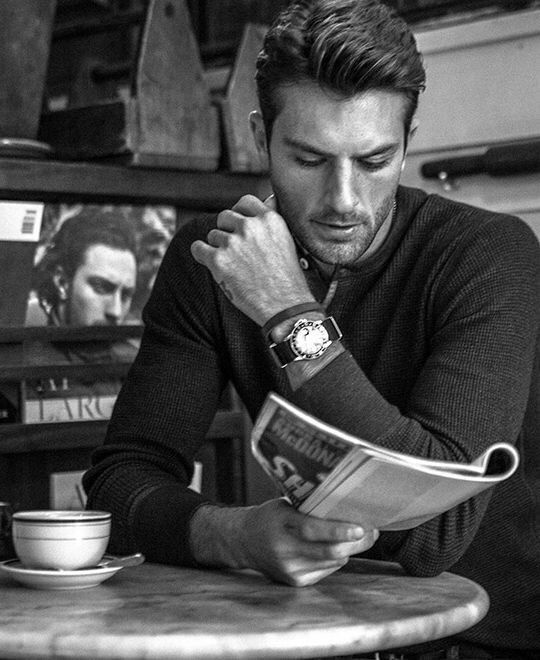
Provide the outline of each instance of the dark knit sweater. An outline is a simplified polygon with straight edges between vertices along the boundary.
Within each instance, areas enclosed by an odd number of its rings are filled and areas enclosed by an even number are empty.
[[[141,348],[117,402],[105,445],[95,452],[94,466],[85,477],[90,506],[113,511],[112,549],[120,553],[140,549],[150,560],[181,564],[194,564],[189,545],[189,520],[204,498],[188,490],[193,458],[209,428],[223,387],[231,379],[253,418],[272,389],[326,421],[367,440],[392,449],[443,460],[471,461],[494,441],[516,442],[522,458],[518,471],[509,480],[411,531],[383,533],[368,556],[397,561],[411,574],[430,576],[446,569],[474,579],[489,592],[492,607],[484,620],[461,635],[464,639],[500,647],[540,649],[540,428],[538,338],[540,310],[540,251],[534,234],[521,220],[463,205],[413,189],[399,188],[395,223],[381,249],[355,269],[340,270],[337,290],[328,310],[340,324],[346,351],[293,394],[284,373],[274,364],[259,327],[230,304],[214,283],[208,271],[193,260],[188,249],[195,238],[205,237],[213,220],[193,222],[181,229],[169,247],[143,317],[146,326]],[[327,287],[311,268],[307,273],[311,288],[321,301]]]

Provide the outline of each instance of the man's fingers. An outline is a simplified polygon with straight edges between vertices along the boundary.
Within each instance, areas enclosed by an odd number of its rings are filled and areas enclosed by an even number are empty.
[[[220,247],[224,247],[228,245],[231,236],[230,232],[224,231],[217,229],[213,229],[209,231],[207,237],[207,241],[209,245],[216,248]]]
[[[217,219],[216,225],[218,229],[231,232],[235,231],[239,229],[242,223],[246,221],[246,217],[243,215],[235,211],[230,209],[226,209],[218,214]]]
[[[298,587],[302,587],[314,585],[325,577],[335,572],[347,564],[346,559],[345,561],[320,562],[315,569],[309,569],[305,567],[300,567],[296,570],[291,570],[285,574],[283,581],[292,586]]]
[[[201,240],[197,240],[192,243],[190,249],[191,253],[194,259],[199,263],[207,267],[209,267],[213,252],[214,252],[215,248],[209,245]]]
[[[255,218],[260,218],[270,211],[276,212],[276,204],[274,195],[270,195],[264,202],[252,195],[246,195],[239,200],[231,209],[226,209],[220,212],[217,217],[217,228],[225,231],[243,234],[244,226]]]
[[[359,525],[336,521],[321,519],[311,516],[295,512],[298,515],[292,515],[288,523],[293,526],[297,535],[304,540],[312,542],[343,542],[356,541],[362,539],[365,534],[365,530]]]
[[[317,562],[340,562],[347,561],[350,556],[363,552],[370,548],[372,544],[372,539],[353,542],[329,543],[320,542],[312,543],[298,543],[298,549],[303,559]]]
[[[268,210],[264,202],[254,195],[244,195],[234,205],[231,210],[240,214],[247,216],[256,216]]]

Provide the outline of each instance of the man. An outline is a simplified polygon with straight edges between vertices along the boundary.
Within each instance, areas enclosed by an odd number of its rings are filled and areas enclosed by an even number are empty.
[[[109,211],[90,206],[84,208],[76,215],[65,220],[52,241],[36,269],[36,291],[40,307],[48,325],[90,326],[95,325],[117,325],[123,322],[129,310],[135,289],[137,273],[135,232],[128,219]],[[28,318],[27,325],[35,325],[38,319],[34,309],[34,314]]]
[[[140,549],[150,560],[181,564],[253,568],[276,580],[299,586],[317,582],[358,554],[399,562],[408,573],[429,576],[448,569],[479,581],[491,595],[491,610],[483,621],[460,636],[459,658],[537,657],[540,646],[538,623],[540,595],[540,550],[538,522],[538,369],[535,360],[539,322],[540,253],[532,231],[519,219],[480,210],[398,185],[424,73],[413,36],[401,19],[375,0],[293,1],[269,31],[256,67],[261,114],[251,117],[256,143],[268,153],[273,196],[264,201],[248,195],[210,221],[191,224],[180,231],[166,253],[144,316],[146,330],[139,354],[118,400],[106,443],[85,478],[90,506],[113,511],[113,549],[118,552]],[[414,529],[390,534],[301,515],[281,499],[249,507],[220,507],[187,490],[195,454],[212,419],[222,388],[231,379],[253,418],[271,389],[327,422],[384,447],[430,458],[471,461],[496,440],[515,441],[523,458],[520,470],[503,484]],[[297,361],[290,346],[298,319],[325,323],[331,342],[322,352],[307,341]],[[443,657],[456,640],[445,640],[430,657]]]

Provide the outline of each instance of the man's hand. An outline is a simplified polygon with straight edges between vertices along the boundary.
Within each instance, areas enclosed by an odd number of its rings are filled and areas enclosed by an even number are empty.
[[[245,195],[232,208],[221,212],[217,218],[217,228],[208,232],[207,241],[197,240],[191,246],[192,256],[200,263],[209,269],[215,281],[235,306],[261,326],[273,315],[290,306],[314,300],[298,262],[294,241],[284,220],[276,210],[273,195],[263,202],[252,195]]]
[[[295,586],[305,586],[313,584],[345,565],[351,555],[365,551],[373,545],[379,534],[376,530],[365,530],[353,524],[320,519],[300,513],[282,499],[268,501],[261,505],[242,508],[222,508],[209,505],[201,507],[194,515],[191,525],[191,539],[193,553],[198,562],[205,565],[255,569],[274,580]]]

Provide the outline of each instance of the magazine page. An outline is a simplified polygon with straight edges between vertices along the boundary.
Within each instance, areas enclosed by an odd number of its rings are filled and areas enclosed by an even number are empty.
[[[510,466],[502,473],[490,475],[459,474],[453,471],[424,469],[407,462],[396,462],[361,449],[351,460],[348,471],[342,480],[334,479],[334,485],[323,483],[319,491],[303,503],[299,510],[315,516],[356,522],[367,528],[375,528],[387,531],[409,529],[426,521],[478,494],[494,484],[508,477],[515,471],[518,462],[517,453],[513,447],[498,448],[508,453]]]
[[[294,407],[285,400],[274,394],[270,394],[260,412],[251,434],[252,452],[266,473],[277,483],[284,495],[288,497],[295,506],[299,506],[332,471],[355,445],[355,439],[342,436],[336,436],[312,425],[309,416],[299,409],[294,412]]]
[[[511,444],[496,442],[471,464],[465,464],[420,458],[392,451],[358,439],[318,420],[274,393],[270,393],[255,423],[252,435],[253,453],[265,470],[276,482],[283,492],[300,511],[316,516],[356,522],[366,527],[387,530],[409,529],[451,508],[513,474],[519,462],[518,452]],[[334,460],[321,463],[317,460],[319,455],[327,457],[331,446]],[[336,446],[341,448],[340,452],[334,451]]]

